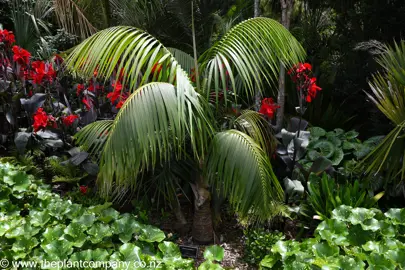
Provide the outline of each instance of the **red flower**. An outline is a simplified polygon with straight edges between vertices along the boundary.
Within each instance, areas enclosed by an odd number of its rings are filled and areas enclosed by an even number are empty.
[[[91,101],[90,103],[86,97],[83,97],[82,102],[86,107],[87,110],[90,110],[92,107]]]
[[[86,194],[88,189],[88,187],[86,186],[80,186],[79,189],[82,194]]]
[[[48,117],[46,113],[47,112],[44,112],[43,108],[38,108],[38,109],[34,115],[33,118],[34,118],[33,129],[34,127],[34,132],[36,132],[47,127],[48,123]]]
[[[264,115],[265,115],[271,119],[274,117],[274,114],[278,107],[279,108],[281,107],[273,102],[275,101],[271,98],[266,98],[262,100],[262,104],[260,109],[259,112],[260,113]]]
[[[2,42],[6,44],[6,45],[10,45],[15,42],[15,38],[14,34],[10,31],[6,30],[0,30],[0,42]]]
[[[116,81],[116,83],[111,85],[115,88],[114,89],[113,92],[107,94],[107,98],[110,99],[110,102],[113,103],[121,96],[122,85],[120,81]]]
[[[77,87],[77,96],[81,95],[80,94],[84,89],[84,85],[82,84],[78,84]]]
[[[89,82],[89,88],[88,86],[87,90],[93,92],[95,90],[94,85],[93,79],[90,79]]]
[[[289,70],[288,73],[292,78],[292,79],[297,85],[297,90],[302,91],[302,98],[305,98],[305,101],[309,103],[310,102],[316,97],[317,91],[319,91],[322,89],[320,87],[316,85],[316,78],[312,76],[312,66],[308,63],[299,63]]]
[[[38,108],[34,115],[33,114],[34,122],[33,124],[34,132],[40,131],[38,130],[44,129],[48,126],[50,126],[54,128],[57,128],[56,122],[55,118],[51,115],[47,115],[43,108]]]
[[[79,118],[77,115],[68,115],[70,116],[63,117],[62,120],[63,124],[67,126],[71,126],[74,122],[75,120]]]
[[[56,74],[54,70],[52,65],[49,63],[45,63],[41,61],[34,61],[32,64],[32,70],[31,75],[35,84],[40,84],[44,78],[50,82],[56,77]]]
[[[13,49],[14,57],[13,55],[13,60],[21,65],[27,65],[29,61],[31,54],[27,51],[18,46],[13,46],[12,51]]]

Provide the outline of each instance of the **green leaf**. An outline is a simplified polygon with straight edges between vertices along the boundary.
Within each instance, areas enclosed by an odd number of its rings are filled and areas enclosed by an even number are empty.
[[[310,131],[312,139],[313,138],[317,138],[322,137],[326,135],[326,131],[323,129],[319,127],[312,127],[308,129]]]
[[[323,258],[331,257],[335,256],[339,254],[339,247],[335,246],[336,245],[331,245],[327,242],[322,242],[313,246],[313,248],[312,248],[314,252],[318,257]]]
[[[404,208],[400,209],[390,208],[385,214],[385,216],[389,218],[394,223],[392,224],[396,224],[405,225],[405,210]]]
[[[143,225],[145,226],[141,226],[141,230],[139,236],[139,240],[147,242],[162,242],[166,237],[164,232],[157,228],[153,226],[149,225]]]
[[[348,245],[347,234],[348,236],[348,229],[346,223],[342,221],[333,219],[328,219],[319,224],[316,230],[316,231],[321,237],[323,239],[327,241],[330,241],[337,245]]]
[[[349,217],[351,216],[351,213],[353,209],[353,207],[344,205],[342,205],[332,211],[332,218],[337,220],[344,221],[349,221]]]
[[[62,224],[59,224],[53,227],[47,227],[44,233],[43,232],[43,236],[49,243],[59,239],[63,236],[64,232],[64,230],[66,227],[66,226]]]
[[[304,193],[304,188],[301,182],[297,180],[292,180],[286,177],[284,180],[284,184],[285,190],[286,193],[291,196],[296,194],[301,195]]]
[[[70,258],[71,261],[86,261],[88,262],[92,260],[92,250],[84,250],[82,251],[73,253]]]
[[[352,209],[351,213],[348,219],[352,224],[359,224],[363,223],[367,220],[372,219],[375,215],[376,214],[372,211],[368,209],[364,208],[356,208]]]
[[[3,181],[7,184],[11,186],[14,192],[22,192],[27,190],[31,183],[31,182],[25,172],[19,171],[11,171],[7,174],[9,175],[4,176]]]
[[[354,130],[352,130],[350,131],[346,133],[345,132],[345,136],[347,140],[351,140],[357,138],[359,134],[359,133]]]
[[[198,268],[198,270],[222,270],[225,268],[223,268],[218,264],[213,263],[209,261],[205,261],[207,262],[203,262]]]
[[[112,232],[110,227],[106,224],[100,223],[95,223],[91,228],[87,230],[87,232],[91,237],[89,238],[92,243],[94,244],[102,242],[103,238],[107,237],[112,236]]]
[[[123,261],[129,261],[133,262],[135,261],[140,262],[142,261],[141,256],[141,249],[137,246],[133,244],[129,243],[124,243],[119,249],[120,252],[123,256]]]
[[[369,267],[368,269],[372,270],[377,269],[390,269],[394,270],[395,268],[395,266],[393,262],[388,259],[382,254],[375,253],[371,253],[368,257],[367,260]]]
[[[40,228],[34,227],[29,223],[23,223],[25,224],[20,224],[11,228],[10,229],[5,235],[6,238],[16,238],[25,237],[27,238],[32,237],[40,232]]]
[[[112,225],[112,226],[114,233],[119,235],[120,240],[124,243],[128,242],[132,239],[133,235],[135,232],[139,232],[142,228],[139,222],[138,223],[132,215],[126,214],[119,219],[115,221]]]
[[[72,245],[76,247],[81,247],[84,243],[86,240],[86,236],[83,231],[84,231],[84,227],[82,224],[75,222],[71,222],[64,230],[64,232],[67,236],[64,237],[71,242],[72,242]],[[71,237],[66,237],[69,236]]]
[[[72,244],[68,241],[64,239],[60,239],[52,242],[48,244],[42,244],[41,246],[44,251],[49,255],[53,257],[57,257],[61,260],[66,259],[73,251]]]
[[[109,256],[109,253],[104,249],[97,248],[97,249],[92,250],[92,259],[95,261],[107,261]]]
[[[20,258],[24,258],[26,254],[29,254],[33,248],[37,246],[39,244],[38,240],[34,237],[27,238],[23,237],[22,237],[18,239],[13,244],[12,249],[15,253],[23,255],[20,257],[21,256],[17,256]]]
[[[50,219],[51,218],[48,211],[47,210],[41,211],[34,210],[30,211],[30,221],[34,226],[43,227]]]
[[[119,212],[112,208],[108,208],[104,210],[103,210],[98,218],[98,220],[102,221],[103,222],[108,223],[114,220],[118,219],[119,215]]]
[[[213,245],[206,248],[204,252],[204,257],[206,260],[213,261],[217,261],[221,262],[223,260],[224,256],[224,249],[221,247],[217,245]]]
[[[344,157],[344,154],[342,149],[338,148],[333,154],[333,155],[330,159],[332,163],[332,165],[336,166],[340,164]]]
[[[71,222],[74,222],[80,224],[82,227],[87,228],[91,227],[94,223],[96,219],[96,218],[94,214],[85,214],[83,215],[77,219],[75,219]]]
[[[158,247],[161,252],[163,253],[163,257],[173,258],[177,257],[181,257],[181,253],[179,247],[175,244],[171,242],[165,241],[161,243],[159,243]]]

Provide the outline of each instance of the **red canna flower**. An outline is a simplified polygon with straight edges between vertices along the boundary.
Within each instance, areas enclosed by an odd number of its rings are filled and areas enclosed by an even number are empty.
[[[86,194],[88,190],[88,187],[86,186],[80,186],[79,189],[82,194]]]
[[[18,46],[13,46],[12,50],[14,54],[13,56],[13,60],[21,65],[28,65],[29,59],[30,61],[31,54],[27,51]]]
[[[71,126],[75,121],[75,120],[79,118],[77,115],[68,115],[70,116],[62,117],[62,121],[64,125],[69,126]]]
[[[48,123],[48,117],[46,113],[47,112],[44,112],[43,108],[38,108],[38,109],[34,115],[33,116],[34,122],[33,124],[34,132],[36,132],[47,127]]]
[[[15,37],[13,33],[12,32],[5,29],[6,30],[1,30],[0,28],[0,42],[2,42],[6,44],[6,45],[10,45],[15,42]]]
[[[77,87],[77,92],[76,93],[78,97],[80,94],[84,89],[84,85],[82,84],[78,84]]]
[[[84,97],[83,96],[82,102],[86,107],[87,110],[90,110],[92,107],[91,101],[89,102],[88,98]]]
[[[312,76],[312,66],[308,63],[299,63],[289,70],[288,73],[292,78],[292,79],[297,85],[297,90],[302,91],[302,97],[306,102],[310,103],[316,97],[317,91],[323,90],[318,86],[316,84],[316,78]]]
[[[262,104],[260,109],[259,112],[260,113],[270,118],[271,120],[274,116],[274,114],[278,107],[279,108],[281,107],[273,102],[275,101],[271,98],[266,98],[262,100]]]
[[[36,132],[49,126],[55,128],[57,128],[57,126],[55,118],[51,115],[47,115],[47,113],[41,107],[37,109],[37,110],[33,116],[34,122],[33,124],[34,132]]]

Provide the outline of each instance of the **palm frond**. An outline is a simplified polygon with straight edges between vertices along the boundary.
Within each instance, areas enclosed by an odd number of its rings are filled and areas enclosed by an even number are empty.
[[[209,126],[205,118],[203,109],[197,94],[171,84],[157,82],[144,85],[131,95],[120,110],[113,123],[107,122],[97,122],[83,129],[77,136],[79,142],[93,149],[98,149],[102,146],[102,142],[98,142],[100,133],[108,130],[109,134],[103,148],[100,163],[99,181],[104,196],[111,194],[112,188],[122,190],[128,189],[136,190],[138,176],[156,165],[169,161],[172,155],[179,159],[181,159],[188,137],[196,155],[206,152],[205,147]],[[179,85],[185,84],[180,80],[183,72],[178,66],[177,79]]]
[[[219,190],[222,190],[224,194],[229,198],[231,204],[242,217],[250,216],[255,219],[260,220],[265,220],[269,218],[270,210],[275,202],[282,202],[283,190],[273,172],[268,156],[252,138],[242,132],[235,130],[229,130],[215,134],[206,162],[208,180]]]
[[[189,74],[193,73],[192,72],[192,69],[194,69],[194,59],[192,56],[185,52],[181,50],[174,48],[167,48],[184,70]]]
[[[230,85],[235,92],[235,76],[238,74],[242,80],[245,88],[246,94],[252,98],[256,90],[263,92],[265,83],[270,84],[275,83],[278,76],[280,61],[287,67],[288,67],[302,60],[305,56],[305,51],[296,39],[279,23],[273,19],[265,18],[253,18],[240,23],[234,27],[214,46],[201,57],[202,69],[205,70],[206,83],[204,89],[207,94],[214,89],[217,94],[222,90],[225,94],[227,89]]]
[[[84,12],[86,1],[64,0],[54,0],[54,9],[59,25],[63,28],[70,34],[74,34],[82,39],[84,39],[94,34],[97,30],[90,21],[89,21]]]
[[[241,114],[235,121],[235,128],[245,133],[251,137],[266,153],[270,153],[274,151],[276,146],[276,140],[272,133],[272,131],[267,121],[263,118],[261,114],[255,111],[249,110],[245,110],[241,112]]]
[[[403,40],[400,45],[397,44],[393,47],[386,47],[386,51],[378,56],[377,60],[385,69],[385,73],[377,73],[369,84],[371,89],[371,94],[366,93],[370,99],[378,108],[395,126],[394,128],[384,139],[363,161],[359,166],[363,166],[363,163],[368,163],[366,173],[372,176],[379,172],[384,174],[388,181],[386,183],[394,181],[398,179],[405,180],[405,136],[404,132],[405,124],[405,54],[405,43]]]
[[[123,26],[119,26],[106,29],[99,32],[87,39],[76,47],[66,60],[67,67],[85,77],[91,77],[95,69],[98,69],[98,76],[107,79],[120,73],[122,77],[122,84],[126,86],[132,92],[136,90],[141,86],[151,81],[157,81],[173,83],[175,82],[178,63],[170,53],[160,42],[150,35],[143,31],[136,28]],[[161,65],[161,72],[154,72],[158,69],[156,65]],[[186,83],[185,87],[192,88],[191,83]]]

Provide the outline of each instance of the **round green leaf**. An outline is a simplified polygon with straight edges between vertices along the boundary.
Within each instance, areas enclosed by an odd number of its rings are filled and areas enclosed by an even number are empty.
[[[223,260],[224,256],[224,249],[221,247],[217,245],[213,245],[206,248],[204,252],[204,257],[206,260],[215,261],[213,260],[221,262]]]
[[[313,250],[315,254],[319,257],[324,258],[335,256],[339,254],[339,247],[335,246],[336,245],[331,245],[327,242],[322,242],[313,246]]]

